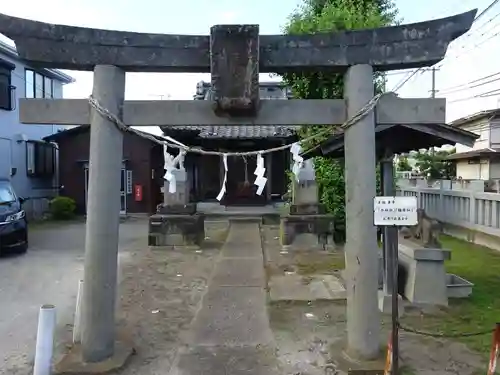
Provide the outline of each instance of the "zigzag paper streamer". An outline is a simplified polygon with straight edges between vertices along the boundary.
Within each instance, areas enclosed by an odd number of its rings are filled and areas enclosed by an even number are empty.
[[[224,178],[221,189],[217,197],[215,198],[219,201],[221,201],[224,196],[226,192],[227,173],[228,171],[227,158],[227,154],[223,154],[224,174]]]
[[[267,182],[267,178],[264,177],[264,176],[266,169],[264,166],[264,160],[263,155],[259,153],[257,156],[256,169],[254,173],[256,177],[254,184],[259,187],[258,188],[256,192],[257,195],[261,195],[265,186]]]

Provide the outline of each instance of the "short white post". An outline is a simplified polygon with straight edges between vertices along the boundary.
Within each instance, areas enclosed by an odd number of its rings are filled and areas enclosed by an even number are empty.
[[[81,307],[83,288],[83,280],[79,280],[78,287],[76,303],[75,314],[74,318],[73,335],[73,342],[74,344],[82,342],[81,341]]]
[[[51,365],[53,353],[54,341],[54,334],[56,323],[56,310],[54,305],[44,305],[40,307],[36,343],[36,347],[34,369],[33,375],[51,375]]]

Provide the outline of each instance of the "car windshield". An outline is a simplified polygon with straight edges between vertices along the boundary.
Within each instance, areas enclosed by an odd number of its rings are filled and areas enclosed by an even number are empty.
[[[0,182],[0,204],[11,203],[9,202],[14,202],[16,199],[14,192],[10,184],[4,182]]]

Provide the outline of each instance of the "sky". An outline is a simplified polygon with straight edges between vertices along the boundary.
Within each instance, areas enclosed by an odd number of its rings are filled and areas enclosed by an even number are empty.
[[[0,13],[46,22],[78,26],[152,33],[193,34],[208,34],[211,26],[215,24],[259,24],[261,34],[279,34],[290,13],[300,4],[302,0],[184,0],[180,1],[164,0],[18,0],[14,2],[5,2],[0,7]],[[439,66],[436,76],[437,97],[447,97],[447,122],[484,109],[496,108],[500,102],[500,94],[484,98],[472,98],[495,89],[500,85],[496,81],[475,87],[478,83],[467,83],[500,71],[494,66],[500,57],[500,25],[500,2],[477,21],[470,33],[460,38],[450,46],[445,60]],[[210,81],[210,74],[174,74],[128,73],[126,80],[126,100],[192,99],[197,81]],[[476,8],[483,11],[492,0],[396,0],[402,22],[409,23],[444,17]],[[429,97],[431,88],[431,71],[415,74],[397,93],[402,97]],[[64,86],[64,98],[83,98],[88,96],[92,89],[92,72],[64,71],[76,79],[75,83]],[[401,71],[388,73],[387,89],[390,90],[409,74]],[[159,128],[143,129],[159,134]],[[269,75],[261,75],[261,80],[270,80]],[[0,34],[0,39],[12,43]]]

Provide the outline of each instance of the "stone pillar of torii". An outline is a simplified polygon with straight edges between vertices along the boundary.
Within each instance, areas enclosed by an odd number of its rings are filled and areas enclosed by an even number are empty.
[[[367,104],[374,96],[373,72],[430,66],[442,60],[451,41],[468,31],[473,21],[476,10],[455,16],[421,23],[376,29],[309,35],[259,35],[259,25],[214,25],[209,36],[194,36],[149,34],[102,30],[48,24],[21,19],[0,14],[0,32],[15,41],[19,56],[35,67],[94,71],[93,97],[100,107],[99,112],[85,99],[24,99],[20,101],[20,119],[22,123],[74,125],[91,125],[90,162],[82,319],[82,354],[84,362],[97,363],[115,356],[115,313],[119,212],[120,173],[122,158],[122,133],[111,119],[116,118],[128,126],[222,125],[328,125],[343,124]],[[375,175],[375,125],[445,123],[445,99],[403,99],[387,94],[345,131],[346,229],[346,270],[348,351],[364,359],[372,359],[380,354],[380,321],[378,305],[378,262],[376,232],[373,222],[373,198],[376,194]],[[124,101],[126,72],[211,72],[214,100],[190,101]],[[259,100],[259,72],[300,72],[304,71],[326,71],[345,74],[345,98],[336,100]]]

